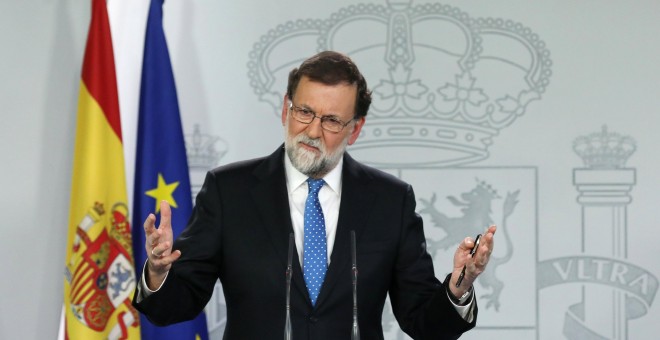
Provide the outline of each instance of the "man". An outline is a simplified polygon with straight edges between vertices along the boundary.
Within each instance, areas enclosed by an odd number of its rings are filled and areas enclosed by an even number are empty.
[[[155,229],[153,213],[145,220],[146,248],[149,257],[133,304],[156,324],[168,324],[194,318],[210,299],[216,279],[221,279],[227,307],[226,339],[275,339],[283,337],[285,321],[286,272],[289,234],[295,235],[291,305],[293,339],[350,339],[353,311],[350,233],[355,232],[359,273],[357,302],[361,339],[384,339],[381,318],[386,295],[390,296],[394,314],[403,330],[415,339],[455,339],[475,325],[477,313],[472,284],[485,267],[493,247],[494,225],[486,231],[474,256],[468,255],[475,244],[468,236],[456,249],[451,272],[441,284],[434,276],[432,259],[426,250],[422,221],[415,211],[415,198],[411,187],[397,178],[356,162],[344,150],[358,139],[372,98],[363,77],[348,56],[327,51],[313,56],[291,72],[282,111],[286,142],[268,157],[231,164],[210,171],[198,196],[193,214],[186,229],[174,243],[170,223],[171,210],[166,202],[161,202],[161,225]],[[466,269],[461,284],[456,283],[465,264]]]

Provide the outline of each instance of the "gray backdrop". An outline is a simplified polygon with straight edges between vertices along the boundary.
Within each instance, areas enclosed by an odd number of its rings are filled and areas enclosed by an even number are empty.
[[[475,284],[481,310],[477,329],[465,335],[465,339],[655,339],[659,331],[660,309],[655,301],[660,271],[657,226],[660,191],[657,127],[660,123],[659,1],[447,1],[441,3],[403,0],[235,2],[169,0],[165,6],[165,27],[176,77],[195,191],[205,171],[220,164],[268,154],[282,141],[279,109],[288,71],[306,57],[322,49],[336,49],[354,57],[374,91],[374,103],[362,135],[349,151],[356,157],[413,183],[439,277],[451,267],[451,252],[462,237],[475,234],[492,222],[500,226],[489,271]],[[62,281],[78,90],[90,8],[87,0],[1,0],[0,5],[0,105],[3,122],[0,126],[2,262],[3,278],[0,282],[0,339],[55,339],[62,305]],[[146,2],[110,0],[127,159],[132,163],[131,155]],[[224,322],[223,299],[218,293],[206,309],[212,338],[220,340]],[[387,310],[383,318],[388,340],[404,338]]]

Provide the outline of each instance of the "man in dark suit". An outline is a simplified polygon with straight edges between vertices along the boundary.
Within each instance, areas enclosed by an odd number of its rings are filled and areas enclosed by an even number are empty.
[[[355,231],[359,273],[357,302],[361,339],[384,339],[381,318],[386,295],[390,296],[394,314],[403,330],[415,339],[455,339],[476,324],[477,310],[472,284],[485,267],[492,251],[495,226],[488,227],[474,256],[469,256],[475,242],[468,236],[456,249],[452,270],[442,283],[435,277],[432,260],[427,251],[421,218],[415,211],[415,197],[410,185],[390,175],[359,163],[345,153],[346,147],[357,140],[371,101],[366,82],[353,62],[345,55],[327,51],[313,56],[291,72],[282,111],[286,142],[270,156],[223,166],[208,173],[187,228],[174,243],[170,222],[171,211],[167,202],[161,202],[161,223],[157,229],[153,213],[145,220],[146,248],[149,257],[133,304],[154,323],[164,325],[194,318],[210,299],[216,279],[221,279],[227,307],[226,339],[278,339],[284,335],[287,255],[290,233],[295,235],[291,297],[292,339],[350,339],[353,311],[350,232]],[[456,283],[465,264],[467,268],[461,284]]]

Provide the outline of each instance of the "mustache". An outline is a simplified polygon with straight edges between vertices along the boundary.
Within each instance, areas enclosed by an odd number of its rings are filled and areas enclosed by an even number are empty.
[[[320,138],[315,139],[311,138],[305,134],[301,134],[297,136],[296,136],[294,140],[294,142],[298,143],[301,142],[313,147],[321,149],[323,148],[323,144],[320,139]]]

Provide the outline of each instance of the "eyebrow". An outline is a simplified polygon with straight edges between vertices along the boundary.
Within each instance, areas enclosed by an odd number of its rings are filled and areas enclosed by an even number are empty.
[[[300,108],[308,110],[312,112],[316,115],[319,115],[319,117],[322,117],[333,118],[343,122],[338,114],[334,113],[330,113],[321,115],[320,116],[318,112],[306,104],[296,105],[292,103],[294,107],[295,106],[296,106]]]

